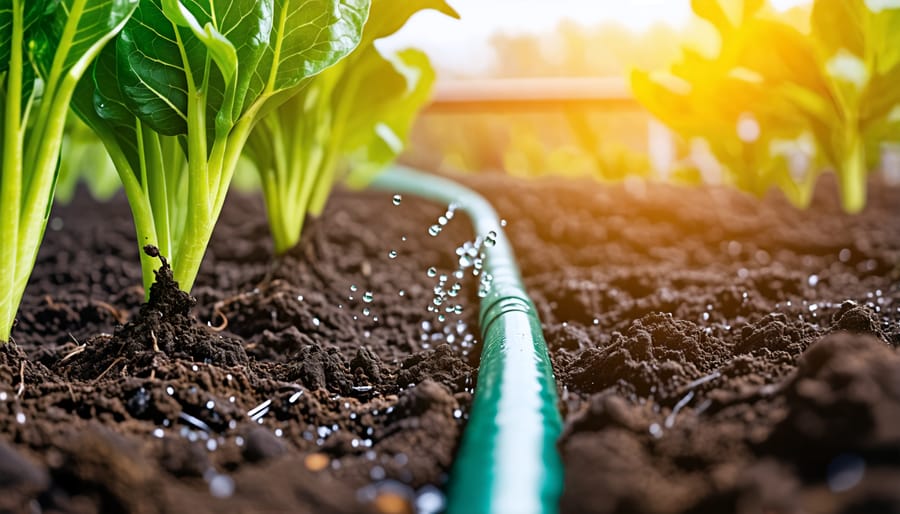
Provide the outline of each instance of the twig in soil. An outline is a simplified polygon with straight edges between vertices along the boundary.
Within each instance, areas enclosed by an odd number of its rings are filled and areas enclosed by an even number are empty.
[[[211,428],[207,424],[201,420],[191,415],[184,412],[180,412],[178,417],[187,424],[193,427],[208,433],[211,432]]]
[[[161,352],[158,345],[158,339],[155,334],[153,330],[151,330],[150,333],[151,338],[153,345],[152,343],[152,348],[155,353],[159,353]]]
[[[91,302],[101,309],[106,311],[110,313],[119,324],[124,325],[128,320],[128,315],[125,311],[118,309],[107,303],[102,301],[92,299]]]
[[[19,376],[20,382],[17,391],[16,396],[19,397],[24,393],[25,387],[25,380],[24,376],[25,368],[25,361],[22,361],[20,365]]]
[[[85,351],[87,345],[85,344],[83,345],[78,345],[71,351],[61,358],[60,363],[64,363],[71,358]]]
[[[53,300],[50,294],[44,296],[43,298],[48,307],[52,309],[56,309],[57,308],[57,304]]]
[[[272,399],[270,399],[263,402],[249,411],[247,414],[251,420],[255,422],[261,419],[269,410],[272,403]]]
[[[215,326],[210,324],[209,328],[214,331],[221,331],[226,329],[228,325],[228,319],[222,309],[234,303],[258,294],[258,292],[242,292],[234,296],[216,302],[213,307],[213,315],[222,318],[222,324]]]
[[[224,330],[228,327],[228,320],[227,316],[223,313],[220,307],[221,302],[217,302],[214,306],[213,315],[218,317],[222,319],[222,323],[218,325],[209,325],[210,330],[217,332],[220,332]]]
[[[711,373],[707,375],[692,381],[683,387],[681,391],[685,394],[692,391],[699,386],[714,380],[722,376],[720,370],[716,370]]]
[[[98,382],[101,379],[116,365],[121,362],[125,360],[125,358],[120,356],[115,359],[104,371],[93,380],[94,383]]]
[[[677,402],[672,411],[666,418],[664,422],[664,427],[668,429],[673,428],[676,417],[680,410],[686,406],[694,397],[694,391],[689,391],[682,399]]]
[[[61,358],[60,363],[66,362],[69,359],[81,353],[86,350],[86,344],[83,345],[79,343],[75,337],[69,332],[68,334],[75,346],[71,351]],[[68,347],[70,343],[66,343],[63,347]]]

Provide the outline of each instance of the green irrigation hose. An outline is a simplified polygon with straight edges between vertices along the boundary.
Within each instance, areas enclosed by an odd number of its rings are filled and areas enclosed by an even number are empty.
[[[481,303],[480,318],[483,345],[476,389],[470,417],[451,476],[447,512],[451,514],[506,513],[553,513],[557,511],[563,476],[562,465],[556,446],[562,427],[557,401],[555,382],[538,315],[523,286],[512,249],[504,235],[497,215],[489,203],[478,194],[450,180],[396,166],[382,174],[374,181],[372,187],[392,192],[413,194],[448,204],[454,203],[471,218],[476,234],[483,236],[494,230],[498,236],[496,245],[485,249],[486,257],[484,271],[493,275],[491,290]]]

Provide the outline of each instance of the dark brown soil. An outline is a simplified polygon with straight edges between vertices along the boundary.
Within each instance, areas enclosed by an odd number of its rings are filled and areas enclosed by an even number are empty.
[[[237,195],[229,201],[195,290],[196,304],[161,281],[152,301],[143,307],[136,247],[123,201],[100,206],[81,196],[72,206],[57,208],[14,334],[17,344],[0,348],[0,512],[405,512],[439,501],[470,402],[479,346],[471,346],[477,308],[472,283],[466,290],[463,315],[441,326],[426,309],[434,282],[425,268],[453,269],[455,246],[471,237],[464,220],[454,220],[437,239],[426,233],[443,208],[407,198],[396,208],[386,194],[339,193],[321,220],[309,223],[299,249],[273,264],[260,202]],[[481,176],[468,182],[488,195],[506,220],[530,291],[541,312],[558,379],[567,429],[560,445],[567,470],[563,512],[676,513],[900,513],[900,302],[900,221],[900,190],[878,184],[865,214],[850,218],[839,211],[831,185],[824,185],[812,210],[799,213],[775,195],[760,202],[726,189],[520,181]],[[373,291],[374,302],[363,302],[364,291]]]
[[[161,272],[144,306],[137,252],[126,204],[122,199],[100,206],[82,194],[72,206],[57,207],[14,333],[16,344],[0,348],[0,512],[404,512],[444,501],[442,490],[469,406],[476,362],[477,304],[470,286],[458,299],[464,310],[440,324],[427,309],[436,279],[425,274],[430,265],[445,272],[455,265],[454,247],[472,236],[463,219],[451,224],[435,239],[426,230],[446,208],[408,198],[395,207],[389,194],[342,194],[335,197],[321,222],[311,221],[297,250],[273,263],[261,202],[241,195],[229,201],[195,289],[196,301],[176,289],[167,268]]]
[[[721,189],[691,190],[659,186],[594,187],[573,182],[514,187],[500,181],[483,185],[485,191],[507,191],[493,197],[500,214],[510,219],[509,227],[531,293],[540,310],[561,393],[567,428],[560,444],[566,471],[563,513],[848,513],[875,514],[900,512],[900,353],[900,189],[874,184],[870,204],[862,215],[851,217],[840,212],[832,184],[823,184],[811,210],[798,212],[776,195],[761,201]]]

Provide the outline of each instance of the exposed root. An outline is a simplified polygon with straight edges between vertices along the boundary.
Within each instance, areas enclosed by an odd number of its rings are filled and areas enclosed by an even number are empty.
[[[25,388],[25,366],[26,362],[22,361],[20,364],[19,377],[19,384],[16,395],[17,397],[21,397],[24,392]]]
[[[210,330],[217,332],[224,331],[228,326],[228,318],[220,308],[224,306],[222,302],[217,302],[214,306],[213,313],[214,317],[217,316],[223,321],[218,325],[209,325]]]
[[[99,375],[93,380],[94,383],[99,382],[113,367],[119,363],[125,361],[125,357],[119,356]]]
[[[109,312],[119,324],[124,325],[128,320],[128,312],[118,309],[107,303],[102,301],[92,299],[91,302],[102,310]]]

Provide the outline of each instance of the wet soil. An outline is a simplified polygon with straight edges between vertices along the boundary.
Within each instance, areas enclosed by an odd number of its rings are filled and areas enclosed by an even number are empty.
[[[477,358],[477,297],[469,285],[453,300],[464,308],[442,323],[426,310],[438,278],[426,275],[432,265],[445,274],[455,266],[455,246],[473,237],[463,221],[448,226],[439,237],[428,236],[427,229],[447,208],[408,198],[395,207],[389,194],[343,193],[335,197],[321,220],[310,220],[299,248],[278,260],[272,258],[261,200],[237,194],[228,201],[192,298],[175,288],[169,269],[163,268],[144,305],[137,250],[125,200],[99,205],[82,193],[71,206],[57,206],[14,332],[15,344],[0,348],[0,512],[387,512],[436,511],[444,502],[442,490],[469,406]]]
[[[463,221],[453,220],[438,238],[426,232],[445,208],[405,197],[398,208],[385,193],[338,193],[321,219],[309,222],[299,249],[276,261],[271,258],[261,202],[243,195],[230,197],[192,299],[177,293],[163,275],[149,303],[142,306],[137,250],[124,201],[98,205],[81,194],[72,206],[57,207],[15,330],[16,344],[0,348],[0,512],[432,512],[440,509],[445,482],[470,403],[478,356],[475,283],[462,290],[463,313],[441,324],[426,310],[436,279],[424,273],[432,265],[444,274],[454,269],[454,247],[472,237]],[[530,292],[540,311],[555,368],[566,426],[560,445],[567,475],[562,512],[643,513],[900,513],[900,290],[900,190],[877,183],[865,213],[852,217],[840,213],[831,184],[823,183],[811,211],[796,211],[775,194],[760,201],[723,188],[689,189],[660,185],[605,185],[549,180],[530,182],[489,176],[466,179],[492,200],[507,224]]]
[[[532,295],[540,310],[558,381],[566,428],[560,444],[566,471],[563,513],[849,513],[872,514],[900,512],[900,267],[900,189],[875,183],[865,213],[851,217],[840,212],[833,183],[821,183],[813,208],[798,212],[775,194],[762,201],[718,188],[694,190],[636,184],[604,188],[575,183],[506,187],[507,194],[494,196],[496,208],[506,218]],[[483,186],[486,193],[501,187],[498,183]]]

